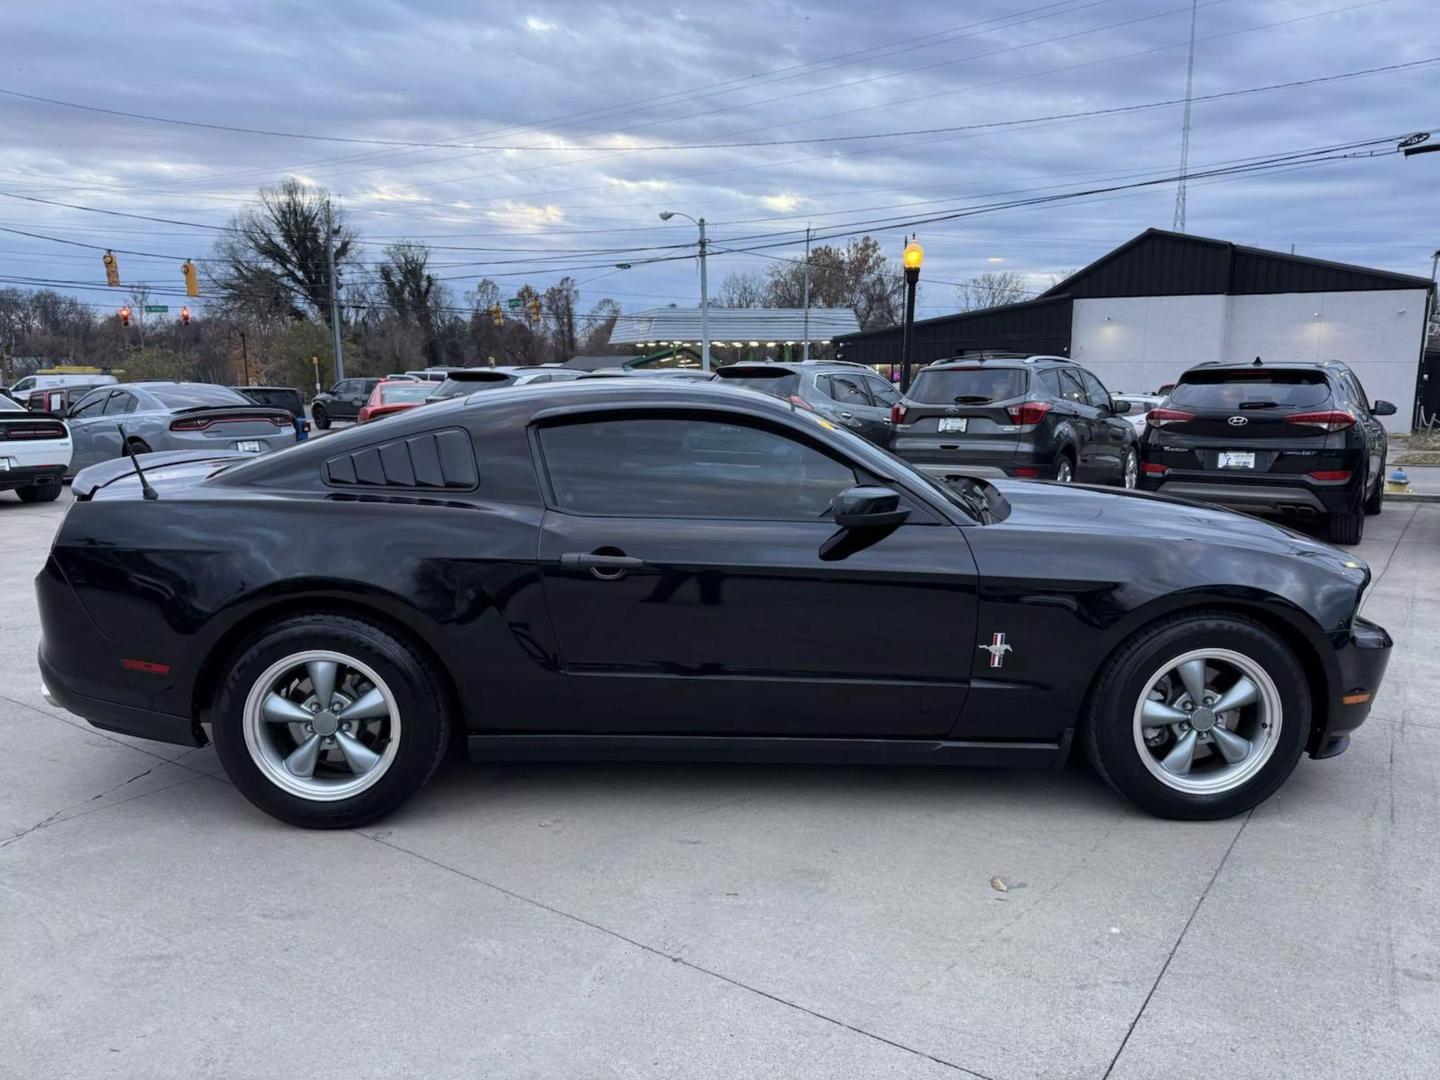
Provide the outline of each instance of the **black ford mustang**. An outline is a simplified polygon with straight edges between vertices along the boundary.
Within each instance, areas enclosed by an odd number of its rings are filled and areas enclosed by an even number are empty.
[[[106,729],[193,746],[211,738],[230,777],[255,804],[290,823],[348,827],[389,812],[427,782],[457,725],[479,761],[549,756],[1058,766],[1078,738],[1102,775],[1121,793],[1161,816],[1211,819],[1247,809],[1277,790],[1302,755],[1338,755],[1366,716],[1388,660],[1389,635],[1356,614],[1370,571],[1345,553],[1262,521],[1153,495],[1011,481],[940,483],[826,421],[763,396],[709,385],[597,379],[450,401],[257,459],[179,452],[119,461],[86,469],[37,585],[43,625],[39,664],[50,699]]]

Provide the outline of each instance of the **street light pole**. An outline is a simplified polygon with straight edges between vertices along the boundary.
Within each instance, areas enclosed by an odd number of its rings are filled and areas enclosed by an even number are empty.
[[[913,235],[903,251],[904,276],[906,292],[904,319],[902,327],[901,386],[902,394],[908,391],[911,379],[912,354],[914,333],[913,328],[917,288],[924,251]]]
[[[676,216],[684,217],[697,225],[699,232],[699,259],[701,302],[701,328],[702,370],[706,373],[711,372],[711,345],[708,322],[708,297],[707,264],[706,260],[708,241],[706,235],[704,218],[694,218],[687,214],[669,211],[659,213],[660,220],[667,221]]]
[[[345,377],[338,306],[337,291],[334,257],[334,233],[330,201],[327,198],[325,219],[326,239],[326,251],[329,285],[330,316],[334,356],[335,374],[337,382]]]
[[[812,228],[807,224],[805,248],[804,281],[804,320],[802,350],[802,359],[807,363],[810,359],[809,317],[811,286],[810,243]]]

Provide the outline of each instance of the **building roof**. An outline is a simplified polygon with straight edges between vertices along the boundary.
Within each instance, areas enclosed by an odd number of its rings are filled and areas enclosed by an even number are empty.
[[[804,342],[827,342],[836,337],[859,332],[858,320],[851,309],[811,308],[808,313],[802,308],[711,308],[708,313],[709,332],[713,344],[770,345]],[[699,309],[666,307],[620,316],[611,332],[610,345],[699,344],[701,336],[701,313]]]
[[[1068,296],[1077,299],[1108,297],[1217,294],[1238,295],[1412,289],[1429,289],[1432,283],[1426,278],[1239,245],[1152,227],[1043,292],[1042,298]]]

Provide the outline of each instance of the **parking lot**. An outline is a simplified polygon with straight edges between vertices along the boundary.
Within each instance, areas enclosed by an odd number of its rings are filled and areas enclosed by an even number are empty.
[[[230,789],[212,752],[110,737],[41,700],[34,658],[40,628],[31,585],[70,496],[50,504],[0,503],[0,862],[0,1075],[22,1077],[945,1077],[1433,1077],[1440,1050],[1440,662],[1440,505],[1388,505],[1357,550],[1376,575],[1364,611],[1397,639],[1389,673],[1370,720],[1339,759],[1303,762],[1277,796],[1243,818],[1197,825],[1155,819],[1121,802],[1079,761],[1059,774],[972,770],[661,765],[447,765],[423,794],[381,824],[358,832],[308,833],[269,819]]]

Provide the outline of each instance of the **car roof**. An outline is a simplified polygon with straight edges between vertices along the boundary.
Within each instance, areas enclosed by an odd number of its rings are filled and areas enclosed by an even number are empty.
[[[945,359],[931,363],[920,370],[933,370],[977,365],[1002,367],[1013,367],[1023,365],[1064,365],[1072,367],[1081,367],[1078,363],[1066,357],[1057,355],[1016,353],[1012,354],[983,353],[975,356],[963,356]]]
[[[825,369],[848,370],[867,370],[875,374],[875,369],[868,365],[849,361],[823,360],[809,361],[739,361],[716,368],[716,373],[746,369],[790,371],[796,373]]]
[[[1313,360],[1299,359],[1295,360],[1267,361],[1257,357],[1254,361],[1210,361],[1193,366],[1181,375],[1181,379],[1191,371],[1227,371],[1280,370],[1349,370],[1347,365],[1341,361],[1332,359]]]

